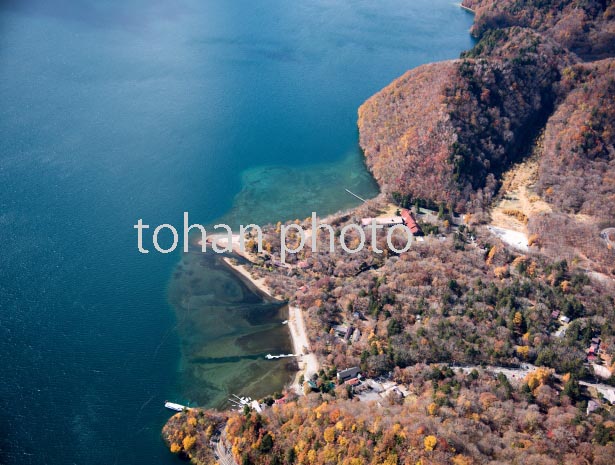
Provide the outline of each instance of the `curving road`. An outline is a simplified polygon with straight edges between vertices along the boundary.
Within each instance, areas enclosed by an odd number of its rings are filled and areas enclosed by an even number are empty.
[[[223,430],[219,440],[216,444],[215,451],[216,459],[220,465],[238,465],[234,458],[232,454],[231,449],[226,446],[226,434],[224,430]]]
[[[521,383],[526,376],[531,372],[539,368],[533,364],[525,363],[519,368],[508,368],[496,366],[488,366],[484,367],[471,365],[467,366],[457,367],[449,365],[452,368],[460,368],[465,372],[471,372],[473,369],[486,371],[494,373],[502,373],[508,378],[511,383]],[[594,388],[606,399],[613,404],[615,404],[615,387],[601,383],[591,383],[584,381],[579,381],[579,384],[589,388]],[[561,376],[556,374],[555,377],[561,380]]]

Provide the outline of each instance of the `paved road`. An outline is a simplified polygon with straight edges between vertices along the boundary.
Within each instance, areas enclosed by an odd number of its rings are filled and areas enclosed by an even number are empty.
[[[226,435],[224,431],[223,431],[219,440],[216,445],[215,452],[216,457],[220,465],[238,465],[235,460],[231,452],[231,449],[227,447],[226,442]]]
[[[522,368],[510,368],[495,366],[488,366],[484,367],[478,366],[467,366],[459,367],[466,373],[468,373],[475,369],[479,371],[482,370],[494,373],[501,373],[505,375],[510,381],[514,383],[520,384],[523,380],[529,373],[537,368],[536,366],[529,364],[523,364]]]
[[[465,372],[470,372],[474,369],[479,371],[482,370],[494,373],[502,373],[512,382],[521,383],[527,374],[537,369],[537,367],[531,364],[523,364],[521,368],[509,368],[494,366],[488,366],[484,367],[476,366],[467,366],[459,367]],[[579,384],[589,388],[594,388],[610,402],[615,404],[615,387],[600,383],[591,383],[580,380]],[[561,376],[556,374],[555,377],[561,380]]]
[[[588,387],[593,387],[606,399],[613,404],[615,404],[615,387],[604,384],[598,384],[588,383],[580,380],[579,384]]]

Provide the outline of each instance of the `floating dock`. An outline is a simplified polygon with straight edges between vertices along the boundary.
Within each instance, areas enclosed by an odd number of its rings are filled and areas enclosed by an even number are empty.
[[[164,406],[169,409],[174,411],[181,412],[185,410],[188,410],[189,408],[180,404],[166,401],[165,402]]]
[[[268,354],[264,357],[269,360],[283,358],[291,357],[295,357],[299,355],[293,354],[286,354],[274,355]]]
[[[367,201],[354,193],[347,189],[345,189],[346,192],[358,199],[365,203]]]

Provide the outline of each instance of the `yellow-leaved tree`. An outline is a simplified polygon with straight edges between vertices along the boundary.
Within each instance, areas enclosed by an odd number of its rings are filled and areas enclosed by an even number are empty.
[[[432,402],[433,403],[430,403],[427,409],[430,416],[434,416],[437,414],[438,410],[438,406],[436,403]]]
[[[335,441],[335,430],[333,427],[329,427],[325,429],[324,434],[324,438],[327,443],[331,443]]]
[[[195,444],[196,442],[196,438],[195,436],[191,436],[189,435],[184,438],[182,443],[185,451],[189,451]]]
[[[555,370],[548,368],[544,367],[540,367],[535,370],[529,373],[525,378],[526,383],[527,383],[529,388],[533,391],[538,387],[545,384],[549,383],[551,380]]]
[[[175,454],[180,452],[181,451],[181,447],[180,445],[176,443],[172,443],[170,447],[170,451]]]
[[[425,437],[424,442],[424,447],[426,451],[433,451],[435,447],[437,444],[437,439],[434,435],[429,435]]]

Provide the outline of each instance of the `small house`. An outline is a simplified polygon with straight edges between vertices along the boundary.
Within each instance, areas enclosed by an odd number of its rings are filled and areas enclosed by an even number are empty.
[[[345,325],[337,325],[332,327],[333,330],[336,336],[342,338],[346,338],[349,332],[349,327]]]
[[[265,404],[258,404],[260,403],[256,400],[253,400],[251,404],[251,407],[258,413],[262,413]]]
[[[564,315],[562,315],[559,317],[559,321],[563,323],[563,324],[567,324],[571,322],[570,318]]]
[[[359,377],[358,376],[360,372],[360,368],[358,367],[352,367],[341,371],[338,371],[337,376],[338,381],[343,382],[345,382],[353,378]]]
[[[361,226],[364,227],[366,227],[370,225],[374,219],[374,218],[369,217],[371,218],[362,218],[361,222]]]
[[[377,217],[376,219],[376,223],[377,225],[386,226],[392,226],[400,224],[403,224],[403,220],[402,217],[398,216],[394,216],[390,217]]]
[[[423,236],[424,234],[420,227],[416,221],[412,213],[407,209],[401,209],[401,216],[405,225],[408,227],[414,236]]]
[[[592,368],[593,370],[595,375],[603,379],[607,379],[611,378],[612,374],[610,370],[605,366],[597,364],[598,363],[594,363],[592,364]]]
[[[389,217],[364,218],[362,218],[361,223],[362,227],[366,227],[371,225],[374,220],[377,226],[392,226],[400,224],[403,224],[404,221],[402,217],[398,216],[393,216]]]

